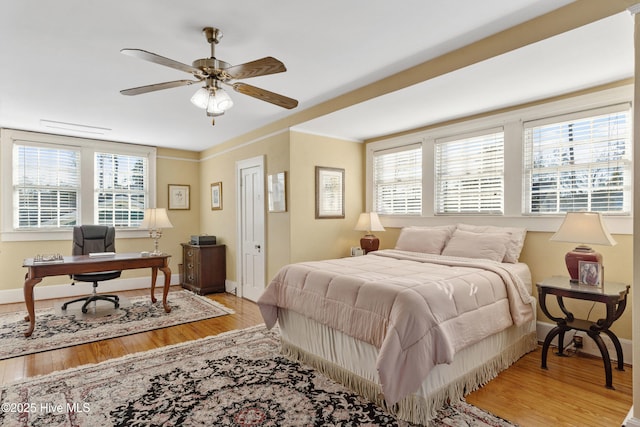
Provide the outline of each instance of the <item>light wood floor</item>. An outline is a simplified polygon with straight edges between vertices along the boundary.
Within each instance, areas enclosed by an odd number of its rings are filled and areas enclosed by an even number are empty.
[[[548,370],[540,369],[540,349],[525,356],[481,389],[467,396],[467,401],[523,427],[570,426],[620,426],[632,403],[632,369],[628,366],[624,372],[613,370],[614,391],[604,388],[604,372],[601,360],[577,355],[561,358],[549,353]],[[90,363],[95,363],[128,354],[152,349],[217,334],[225,331],[244,328],[262,323],[262,319],[256,304],[229,294],[213,294],[207,296],[235,310],[235,314],[148,332],[83,345],[0,361],[0,382],[3,384],[17,380]],[[24,303],[0,305],[0,312],[24,310]],[[55,300],[36,302],[36,310],[54,305]],[[120,293],[126,296],[148,295],[148,291],[132,291]]]

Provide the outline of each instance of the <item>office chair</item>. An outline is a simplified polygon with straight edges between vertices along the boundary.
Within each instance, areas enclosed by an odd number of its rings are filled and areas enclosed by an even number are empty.
[[[87,255],[91,253],[108,252],[115,252],[115,228],[101,225],[84,225],[74,227],[73,232],[73,244],[72,255]],[[70,275],[73,281],[72,286],[77,281],[93,283],[93,294],[67,302],[62,305],[62,310],[66,310],[68,305],[80,301],[85,301],[82,307],[82,312],[87,313],[89,304],[94,301],[103,300],[113,302],[117,309],[119,306],[119,297],[115,295],[111,295],[97,294],[97,290],[98,282],[114,279],[120,277],[122,271],[104,271],[106,272],[88,273]]]

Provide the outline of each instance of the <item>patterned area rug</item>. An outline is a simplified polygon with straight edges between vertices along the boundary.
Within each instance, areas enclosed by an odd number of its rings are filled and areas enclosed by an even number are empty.
[[[111,306],[109,310],[97,311],[95,315],[91,315],[91,311],[85,316],[79,309],[82,304],[78,303],[78,310],[67,309],[67,314],[62,314],[53,309],[36,310],[36,327],[31,337],[25,339],[24,334],[29,325],[24,319],[26,311],[0,315],[0,360],[60,348],[162,328],[234,313],[233,311],[216,302],[188,291],[181,290],[169,293],[168,302],[172,309],[170,313],[165,313],[160,297],[156,303],[152,303],[149,295],[129,299],[130,304],[123,304],[116,310]]]
[[[259,326],[137,354],[6,385],[0,389],[3,410],[0,414],[0,425],[5,426],[241,426],[399,426],[407,425],[310,368],[282,357],[279,353],[279,339],[277,333]],[[461,401],[441,411],[432,426],[512,427],[513,425]]]

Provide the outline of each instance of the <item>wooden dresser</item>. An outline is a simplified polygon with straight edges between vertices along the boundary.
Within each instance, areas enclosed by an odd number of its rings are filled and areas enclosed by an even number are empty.
[[[182,243],[183,251],[183,262],[182,287],[190,290],[200,295],[211,293],[225,292],[226,268],[226,245],[195,245]]]

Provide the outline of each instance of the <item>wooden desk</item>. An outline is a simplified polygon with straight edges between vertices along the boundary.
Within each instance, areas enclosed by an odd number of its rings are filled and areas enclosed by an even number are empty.
[[[171,309],[167,302],[167,297],[170,287],[171,271],[167,263],[170,255],[164,254],[157,256],[143,256],[139,253],[118,253],[114,255],[94,257],[87,255],[63,257],[63,262],[35,262],[33,258],[24,259],[23,266],[29,269],[25,275],[24,290],[24,296],[28,314],[24,319],[30,322],[30,326],[25,336],[30,337],[35,327],[35,313],[33,293],[33,288],[46,277],[53,276],[100,272],[104,271],[152,268],[151,299],[154,304],[156,300],[154,294],[158,268],[162,271],[165,277],[163,292],[163,305],[165,312],[169,313]]]
[[[608,350],[600,335],[602,333],[608,336],[614,345],[617,357],[617,370],[624,370],[624,362],[622,348],[618,338],[610,329],[611,325],[622,315],[625,309],[630,286],[622,283],[610,282],[605,282],[603,287],[598,287],[571,283],[568,277],[553,276],[537,284],[540,308],[546,316],[558,324],[548,334],[543,344],[542,353],[541,367],[547,369],[547,353],[553,337],[558,336],[558,350],[557,355],[564,356],[563,350],[565,333],[571,329],[584,332],[597,344],[602,356],[605,370],[605,382],[607,388],[613,389],[611,363]],[[564,305],[563,297],[567,298],[591,301],[606,304],[606,317],[595,321],[576,318]],[[547,295],[554,295],[565,318],[552,315],[547,308],[546,299]]]

